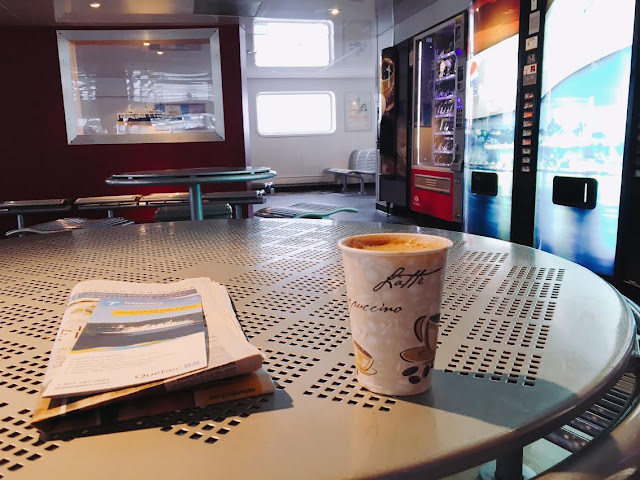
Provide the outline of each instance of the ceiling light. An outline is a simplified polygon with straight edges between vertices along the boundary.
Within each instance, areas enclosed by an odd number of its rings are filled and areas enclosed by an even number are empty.
[[[150,42],[145,41],[144,43],[143,41],[143,45],[146,46],[150,46]]]
[[[99,8],[101,5],[101,3],[95,2],[91,3],[88,5],[92,8]]]
[[[330,9],[329,12],[331,15],[336,16],[340,14],[341,12],[341,10],[337,8],[332,8],[334,9]]]
[[[165,53],[162,51],[156,51],[157,55],[162,55]]]

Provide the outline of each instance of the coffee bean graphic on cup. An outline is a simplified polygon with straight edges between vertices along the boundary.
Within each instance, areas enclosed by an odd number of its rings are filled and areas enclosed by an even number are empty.
[[[419,383],[421,378],[426,378],[433,367],[436,352],[440,313],[430,316],[422,316],[417,319],[414,325],[414,333],[416,337],[423,344],[400,353],[401,358],[406,361],[417,364],[408,368],[403,371],[403,376],[408,377],[409,382],[415,384]]]

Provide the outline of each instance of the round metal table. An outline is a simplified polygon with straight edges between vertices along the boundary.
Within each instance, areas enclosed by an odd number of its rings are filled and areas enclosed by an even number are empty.
[[[496,458],[508,468],[520,459],[523,446],[567,423],[604,393],[621,374],[632,347],[633,324],[619,295],[602,280],[584,268],[544,252],[484,237],[400,225],[304,220],[261,220],[255,219],[136,225],[1,241],[0,346],[0,474],[6,480],[25,478],[213,478],[440,478]],[[79,281],[97,278],[143,282],[168,282],[192,276],[209,276],[227,286],[248,339],[262,350],[267,366],[278,386],[274,394],[156,416],[120,425],[116,434],[89,430],[69,439],[39,440],[29,423],[39,384],[69,291]],[[416,397],[391,398],[366,392],[356,382],[341,261],[335,241],[346,235],[384,231],[421,231],[444,235],[454,240],[447,271],[433,389]]]
[[[105,181],[107,185],[124,186],[176,185],[188,185],[190,205],[191,220],[203,220],[203,214],[201,184],[220,183],[249,182],[276,177],[276,172],[266,167],[198,167],[198,168],[139,171],[112,175]]]

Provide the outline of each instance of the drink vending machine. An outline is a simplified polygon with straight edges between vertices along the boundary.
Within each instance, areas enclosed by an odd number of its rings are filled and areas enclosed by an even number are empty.
[[[506,240],[510,240],[513,178],[514,148],[516,133],[516,115],[518,80],[520,0],[477,0],[471,4],[468,10],[469,16],[468,68],[465,111],[467,127],[464,155],[464,197],[463,230],[467,232]]]
[[[635,0],[540,0],[522,2],[518,0],[473,0],[469,7],[468,70],[466,92],[466,137],[464,153],[464,195],[463,230],[535,247],[569,259],[611,279],[640,285],[640,275],[629,272],[627,266],[640,264],[634,233],[640,231],[632,203],[638,186],[638,102],[636,93],[640,19],[640,3]]]
[[[411,178],[411,210],[449,222],[462,223],[463,184],[464,114],[466,54],[466,14],[462,13],[413,38],[413,138]]]

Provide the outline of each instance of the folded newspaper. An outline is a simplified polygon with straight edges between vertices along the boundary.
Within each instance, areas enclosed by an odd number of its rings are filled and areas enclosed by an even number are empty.
[[[119,421],[195,406],[199,406],[272,392],[275,387],[267,372],[262,369],[262,356],[257,348],[248,343],[240,326],[225,288],[207,278],[194,278],[170,284],[144,284],[97,280],[82,282],[73,289],[56,338],[32,423],[41,430],[58,431],[103,424],[103,417]],[[98,407],[109,406],[109,416],[102,415]]]

